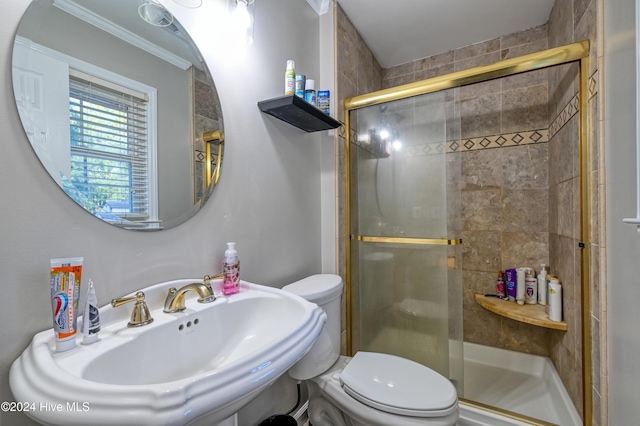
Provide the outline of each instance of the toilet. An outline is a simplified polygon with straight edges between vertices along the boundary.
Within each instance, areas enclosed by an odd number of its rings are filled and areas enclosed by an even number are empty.
[[[289,370],[289,375],[295,379],[306,381],[309,394],[309,416],[312,426],[411,426],[415,425],[442,426],[454,426],[459,418],[456,387],[446,378],[428,367],[407,359],[387,354],[367,352],[358,352],[351,358],[340,355],[340,297],[344,286],[340,276],[328,274],[317,274],[288,285],[282,288],[318,305],[327,313],[327,322],[321,334],[308,353]]]

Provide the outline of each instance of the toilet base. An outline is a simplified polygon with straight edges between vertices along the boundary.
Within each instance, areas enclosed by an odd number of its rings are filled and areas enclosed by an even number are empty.
[[[411,417],[387,413],[373,408],[361,403],[350,396],[344,391],[339,381],[339,374],[351,358],[340,356],[334,365],[321,375],[306,381],[309,393],[309,417],[313,426],[387,426],[391,425],[398,426],[455,426],[458,419],[458,411],[443,417]]]

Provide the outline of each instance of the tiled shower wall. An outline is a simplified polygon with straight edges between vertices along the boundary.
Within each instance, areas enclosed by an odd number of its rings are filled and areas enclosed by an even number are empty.
[[[607,425],[607,398],[606,343],[606,305],[605,268],[600,267],[605,262],[604,213],[604,133],[602,129],[603,120],[600,103],[600,74],[603,50],[602,0],[557,0],[552,11],[548,24],[549,30],[549,48],[584,40],[590,40],[588,99],[588,116],[591,145],[591,161],[589,167],[591,216],[585,218],[591,225],[590,239],[591,291],[592,304],[590,308],[593,382],[592,387],[593,425]],[[579,123],[577,114],[569,119],[565,112],[566,123],[562,128],[554,123],[550,127],[549,197],[550,201],[549,220],[549,254],[551,261],[551,270],[563,278],[563,307],[566,320],[576,324],[575,332],[570,328],[566,334],[552,333],[550,341],[550,355],[580,412],[582,385],[580,378],[582,370],[582,337],[579,332],[581,310],[580,303],[581,249],[577,247],[580,240],[579,208],[578,151]],[[549,105],[551,119],[563,115],[562,111],[579,90],[576,65],[555,68],[549,75],[550,100]]]
[[[579,217],[577,166],[578,117],[577,112],[577,68],[567,65],[460,88],[462,124],[460,140],[448,141],[448,148],[462,151],[462,183],[464,319],[464,335],[466,341],[548,356],[552,358],[578,410],[582,413],[580,310],[579,288],[580,278],[578,243]],[[592,327],[594,383],[593,412],[594,425],[606,424],[606,401],[602,401],[606,385],[606,373],[601,367],[605,344],[600,332],[603,326],[605,304],[599,301],[604,290],[599,277],[603,273],[599,265],[604,252],[603,226],[599,226],[604,174],[602,170],[600,111],[597,94],[599,81],[597,75],[600,49],[596,48],[601,0],[557,0],[548,24],[539,27],[381,70],[381,88],[392,87],[586,39],[591,39],[590,90],[589,108],[594,156],[592,163],[592,280],[593,286]],[[500,317],[484,310],[473,299],[473,293],[493,292],[498,271],[508,267],[530,266],[538,270],[543,262],[562,279],[565,290],[565,319],[570,325],[567,333],[543,329]],[[380,68],[338,4],[336,14],[338,33],[336,38],[338,101],[379,88],[376,79]],[[337,137],[339,170],[339,206],[344,210],[344,134]],[[339,237],[340,253],[344,253],[345,226],[341,219]],[[339,272],[344,278],[346,271],[344,257],[339,255]]]

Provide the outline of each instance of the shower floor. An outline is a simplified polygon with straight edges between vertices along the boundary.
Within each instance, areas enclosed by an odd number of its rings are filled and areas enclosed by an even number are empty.
[[[546,357],[538,356],[464,342],[464,395],[465,399],[474,401],[532,417],[563,426],[581,426],[582,422],[550,359]],[[428,352],[433,353],[436,340],[430,336],[391,327],[384,327],[370,344],[367,350],[378,352],[388,352],[387,348],[403,347],[413,353],[402,355],[417,360]],[[461,418],[465,414],[461,410]]]
[[[465,398],[564,426],[580,426],[582,422],[550,359],[546,357],[538,356],[464,342],[464,380]]]

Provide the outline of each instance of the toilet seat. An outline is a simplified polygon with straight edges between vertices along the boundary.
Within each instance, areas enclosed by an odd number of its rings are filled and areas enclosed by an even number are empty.
[[[457,410],[457,394],[454,385],[445,377],[425,366],[410,360],[392,355],[386,354],[366,352],[358,352],[345,367],[340,375],[340,383],[346,393],[363,404],[387,413],[416,417],[439,417],[449,415]]]

